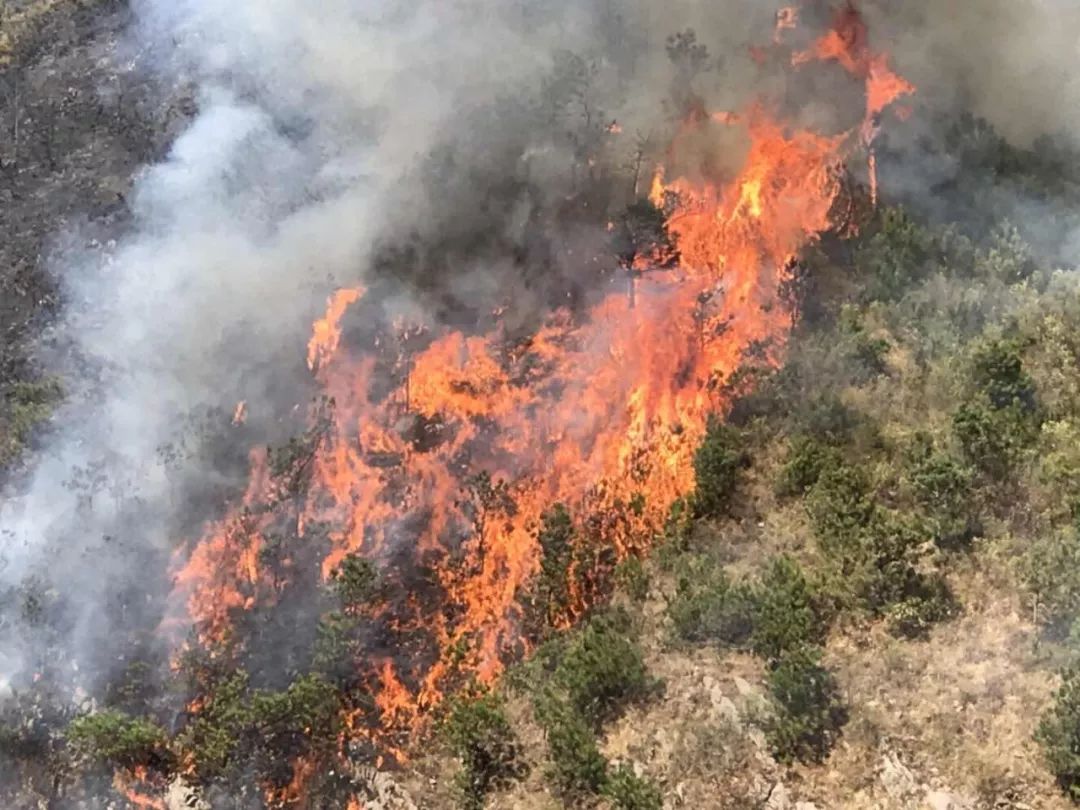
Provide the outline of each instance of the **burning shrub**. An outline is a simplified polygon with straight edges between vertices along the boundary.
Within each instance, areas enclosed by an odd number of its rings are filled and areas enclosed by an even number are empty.
[[[658,788],[649,781],[639,776],[629,766],[621,765],[610,773],[603,792],[621,810],[661,810],[663,806],[663,798]]]
[[[499,788],[522,773],[515,737],[500,700],[493,694],[489,693],[473,698],[458,698],[453,702],[443,727],[443,731],[456,755],[462,762],[462,769],[457,779],[462,795],[462,805],[467,810],[478,810],[484,806],[485,797],[491,790]]]
[[[180,737],[180,745],[192,761],[196,773],[206,781],[226,774],[238,758],[241,744],[241,737],[249,723],[249,713],[246,701],[248,680],[246,673],[237,673],[216,683],[210,692],[209,699],[196,719],[186,727]]]
[[[694,466],[696,485],[694,500],[695,513],[700,517],[721,517],[728,514],[739,482],[741,470],[747,465],[748,458],[740,445],[740,437],[736,430],[724,424],[718,418],[712,417],[709,421],[706,434],[694,457]]]
[[[163,767],[169,759],[167,734],[162,728],[148,719],[131,716],[119,711],[107,710],[77,718],[69,725],[67,739],[77,754],[114,766],[129,768],[140,766]]]
[[[250,690],[247,674],[240,672],[223,679],[210,690],[210,699],[193,722],[185,729],[180,738],[181,746],[202,780],[228,779],[239,774],[246,765],[252,765],[260,782],[280,786],[292,779],[292,764],[297,757],[326,750],[333,746],[339,727],[340,696],[334,686],[317,674],[299,677],[284,691]]]
[[[832,675],[819,664],[819,652],[804,648],[791,652],[783,657],[769,675],[768,687],[775,713],[766,721],[765,732],[774,755],[780,762],[789,763],[796,760],[807,762],[820,762],[825,759],[847,718],[847,713],[840,701],[838,688]]]
[[[1075,665],[1063,674],[1063,681],[1055,696],[1054,703],[1043,717],[1036,733],[1037,740],[1041,743],[1046,760],[1059,785],[1074,802],[1080,802],[1080,666]]]

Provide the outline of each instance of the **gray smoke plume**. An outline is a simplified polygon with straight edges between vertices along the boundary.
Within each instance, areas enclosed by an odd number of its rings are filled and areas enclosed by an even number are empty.
[[[663,105],[676,73],[664,50],[667,35],[688,26],[725,33],[708,46],[730,56],[703,67],[702,91],[723,108],[741,105],[758,77],[741,44],[769,36],[773,13],[752,2],[675,5],[487,0],[333,0],[315,5],[294,0],[241,0],[230,2],[137,0],[132,47],[158,70],[198,86],[198,113],[164,160],[139,176],[131,202],[134,226],[116,243],[57,268],[67,305],[41,350],[65,381],[68,397],[25,491],[4,503],[0,517],[4,532],[2,581],[14,589],[34,577],[63,589],[71,667],[100,652],[111,630],[107,605],[127,583],[166,561],[181,525],[196,531],[200,517],[184,487],[189,481],[213,482],[219,471],[198,459],[164,452],[184,433],[192,413],[229,412],[238,401],[248,401],[253,433],[263,439],[284,431],[271,417],[276,393],[290,379],[302,389],[303,354],[310,322],[334,284],[353,284],[367,277],[375,245],[416,234],[427,240],[489,227],[488,186],[503,176],[522,175],[543,199],[519,198],[503,225],[511,242],[534,206],[571,194],[588,146],[555,137],[536,123],[548,119],[594,117],[593,131],[617,117],[627,132],[661,133],[676,113]],[[489,293],[501,259],[489,256],[454,270],[453,287],[466,299]],[[0,674],[10,677],[29,668],[33,632],[6,628]],[[452,165],[432,174],[432,159],[443,149]]]
[[[638,136],[656,158],[681,113],[670,101],[685,68],[667,52],[667,36],[692,27],[710,55],[692,68],[694,89],[712,109],[741,109],[755,94],[783,94],[784,72],[755,62],[747,45],[771,40],[776,8],[756,0],[632,0],[323,0],[133,0],[138,23],[130,45],[162,72],[198,86],[198,113],[164,160],[139,176],[131,203],[134,222],[117,243],[57,268],[67,300],[62,316],[43,343],[42,354],[64,378],[68,396],[29,482],[0,506],[0,584],[13,592],[35,577],[63,590],[65,666],[73,669],[101,655],[116,615],[141,606],[114,603],[125,585],[160,576],[183,530],[196,529],[214,506],[193,501],[189,487],[211,488],[225,472],[201,456],[168,453],[196,413],[231,412],[238,400],[249,402],[251,439],[266,441],[288,433],[281,409],[304,401],[304,350],[311,322],[332,287],[368,280],[380,246],[410,239],[452,248],[496,224],[499,244],[519,244],[533,211],[572,194],[596,144],[567,137],[567,133],[600,133],[616,119],[626,135],[605,159],[631,160]],[[1074,131],[1080,80],[1071,74],[1080,11],[1063,2],[877,2],[867,4],[874,47],[893,51],[895,64],[933,104],[970,106],[1010,136],[1027,140],[1044,128]],[[493,250],[470,255],[434,286],[466,300],[505,290],[512,267]],[[32,672],[40,641],[34,629],[10,620],[0,626],[0,681]],[[530,193],[492,203],[492,186],[507,176],[527,180]],[[738,164],[738,142],[731,142],[713,162]],[[562,233],[567,245],[604,238],[601,233]],[[806,3],[806,16],[827,19],[829,3]],[[430,307],[410,290],[401,290],[402,306]],[[802,117],[823,115],[808,104]]]

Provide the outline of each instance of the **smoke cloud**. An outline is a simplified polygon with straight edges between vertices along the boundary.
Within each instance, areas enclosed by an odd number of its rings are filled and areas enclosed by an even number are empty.
[[[595,144],[552,135],[551,119],[618,121],[626,136],[606,159],[631,160],[637,136],[656,154],[681,113],[670,102],[680,71],[666,51],[667,36],[692,27],[709,52],[693,83],[712,109],[739,109],[760,93],[784,96],[782,72],[754,61],[746,45],[771,38],[775,9],[756,0],[653,2],[489,0],[231,0],[135,0],[134,48],[154,56],[154,69],[193,81],[199,88],[199,112],[164,160],[137,178],[133,227],[115,243],[58,268],[67,303],[60,320],[42,342],[42,356],[64,379],[69,397],[29,480],[0,507],[3,538],[0,583],[14,595],[35,577],[62,593],[65,666],[73,670],[108,657],[114,625],[130,613],[160,611],[169,554],[217,505],[206,493],[244,465],[211,463],[205,453],[172,453],[196,414],[230,414],[238,401],[249,403],[248,437],[266,443],[290,434],[289,409],[305,400],[304,350],[311,321],[334,285],[371,281],[388,245],[421,244],[417,270],[387,306],[440,312],[447,297],[486,310],[508,294],[541,306],[545,294],[527,285],[510,253],[529,250],[530,219],[574,192]],[[1080,79],[1072,75],[1080,10],[1065,2],[878,2],[867,4],[875,49],[892,51],[897,68],[919,85],[920,98],[936,105],[970,107],[1012,138],[1028,141],[1044,129],[1076,132]],[[41,646],[33,628],[12,619],[0,627],[0,681],[32,673]],[[574,276],[574,248],[604,235],[563,231],[557,255],[536,262],[543,271]],[[738,141],[714,150],[711,164],[737,163]],[[826,15],[828,3],[808,3],[806,15]],[[810,120],[824,113],[808,105],[799,115]],[[516,189],[498,189],[507,177],[523,181]]]

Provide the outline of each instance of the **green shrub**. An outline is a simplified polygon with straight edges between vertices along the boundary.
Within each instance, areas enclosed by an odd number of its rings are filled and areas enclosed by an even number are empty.
[[[570,706],[595,728],[618,713],[628,704],[645,698],[654,692],[658,685],[647,673],[642,653],[635,641],[630,638],[632,628],[630,619],[619,611],[594,617],[570,643],[555,673],[555,681],[566,693]]]
[[[855,553],[861,535],[875,515],[876,508],[868,480],[861,470],[848,465],[839,465],[825,469],[807,497],[806,506],[813,528],[823,551],[832,558],[842,558]]]
[[[261,780],[278,785],[286,784],[292,778],[291,763],[300,755],[332,749],[340,727],[340,692],[320,675],[309,675],[298,678],[284,691],[250,690],[247,674],[239,672],[221,680],[208,690],[209,699],[200,713],[180,736],[181,748],[199,776],[204,779],[235,776],[250,765]]]
[[[549,775],[561,793],[569,795],[594,794],[599,792],[605,784],[607,775],[607,763],[599,751],[592,727],[576,709],[549,689],[536,700],[537,719],[545,730],[552,766]]]
[[[794,395],[789,406],[796,415],[796,429],[804,435],[826,444],[842,444],[850,441],[860,424],[860,416],[842,402],[834,393],[823,393],[811,397],[804,402],[800,396]]]
[[[346,610],[354,612],[365,606],[377,592],[378,574],[372,562],[354,554],[345,557],[341,563],[332,573],[333,588],[342,605]]]
[[[925,536],[917,523],[894,512],[878,511],[862,536],[857,558],[849,566],[852,582],[870,610],[877,614],[919,592],[922,577],[916,566]]]
[[[546,627],[556,626],[567,613],[570,606],[571,590],[570,578],[573,566],[576,532],[569,512],[563,504],[557,504],[542,515],[541,524],[536,537],[540,547],[540,570],[535,581],[533,601],[543,615],[542,621]]]
[[[473,698],[458,698],[452,701],[449,713],[443,725],[443,732],[455,754],[462,761],[462,769],[456,778],[462,797],[462,806],[468,810],[482,810],[488,792],[503,786],[522,773],[516,739],[501,702],[495,695],[489,693]]]
[[[1055,631],[1062,632],[1080,615],[1080,530],[1071,527],[1036,542],[1028,553],[1023,570],[1025,583],[1036,599],[1039,619]]]
[[[910,638],[920,638],[926,636],[932,626],[954,616],[958,608],[955,598],[941,576],[920,576],[912,593],[887,608],[886,613],[889,631],[894,635]]]
[[[942,453],[927,452],[915,461],[910,473],[910,482],[915,499],[924,510],[933,527],[938,544],[944,547],[955,547],[964,543],[969,537],[973,524],[971,500],[972,496],[972,470],[952,456]]]
[[[980,392],[958,408],[953,419],[953,430],[968,461],[993,479],[1004,479],[1011,473],[1022,454],[1038,437],[1039,420],[1033,382],[1024,370],[1017,343],[1013,341],[995,340],[984,343],[975,351],[972,366],[972,379]]]
[[[750,637],[754,624],[754,602],[752,590],[742,585],[733,585],[719,565],[707,558],[692,556],[680,560],[681,569],[675,594],[668,606],[668,613],[677,636],[686,641],[695,642],[715,642],[723,645],[738,646],[744,644]]]
[[[769,675],[768,686],[774,712],[765,724],[765,733],[775,757],[782,762],[789,763],[795,760],[807,762],[821,762],[826,758],[847,719],[847,713],[839,699],[838,688],[831,674],[820,665],[817,651],[803,648],[784,655]]]
[[[736,430],[724,424],[718,418],[710,417],[706,434],[694,457],[694,465],[696,485],[694,500],[695,513],[700,517],[722,517],[728,515],[740,478],[741,469],[746,466],[747,458],[741,447],[740,437]]]
[[[776,659],[789,652],[808,646],[815,646],[823,641],[827,628],[815,600],[814,591],[797,563],[786,556],[773,560],[754,593],[754,618],[749,647],[757,654],[769,660]]]
[[[48,419],[54,408],[64,395],[58,381],[48,379],[43,381],[33,382],[21,381],[10,386],[0,397],[0,469],[16,460],[39,425]]]
[[[648,597],[650,579],[641,559],[635,556],[630,556],[619,563],[615,571],[616,582],[625,594],[632,600],[636,602],[642,602]]]
[[[321,618],[316,628],[316,635],[312,653],[312,669],[340,687],[347,687],[355,680],[357,671],[356,660],[360,650],[360,634],[362,626],[362,618],[339,611],[332,611]]]
[[[168,738],[163,728],[148,719],[134,717],[118,711],[107,710],[77,718],[68,726],[67,740],[77,752],[90,758],[115,766],[127,767],[144,766],[163,763],[167,755]]]
[[[802,436],[793,440],[787,459],[780,471],[776,487],[777,494],[781,496],[799,496],[804,494],[816,484],[825,470],[837,466],[842,462],[836,449],[810,437]]]
[[[953,431],[968,462],[993,479],[1002,480],[1010,474],[1020,459],[1025,448],[1033,443],[1037,435],[1037,430],[1029,417],[1018,405],[1014,404],[1002,409],[995,409],[974,400],[960,405],[953,417]]]
[[[1016,341],[999,339],[986,342],[979,346],[974,353],[972,375],[975,383],[986,396],[991,406],[997,410],[1016,405],[1028,412],[1035,410],[1035,391],[1033,382],[1024,369],[1019,346]]]
[[[672,571],[679,563],[683,556],[689,549],[694,524],[692,503],[686,498],[678,498],[672,504],[665,518],[661,543],[654,553],[654,558],[664,571]]]
[[[899,299],[907,289],[926,278],[933,268],[934,240],[931,233],[912,219],[903,208],[882,208],[878,215],[877,229],[868,237],[861,240],[856,249],[854,259],[860,278],[865,279],[864,300],[889,301]]]
[[[1044,715],[1036,733],[1036,738],[1041,745],[1047,762],[1059,785],[1073,801],[1080,802],[1080,666],[1075,665],[1063,674],[1063,681],[1055,696],[1054,703]]]
[[[663,798],[658,788],[649,781],[636,775],[631,767],[621,765],[610,773],[603,792],[619,810],[662,810]]]

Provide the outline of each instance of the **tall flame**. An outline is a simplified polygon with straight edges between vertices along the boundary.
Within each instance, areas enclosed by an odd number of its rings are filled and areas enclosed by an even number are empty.
[[[839,13],[832,30],[794,62],[834,61],[866,81],[866,123],[852,132],[828,136],[784,125],[761,104],[738,114],[697,115],[684,126],[706,135],[717,127],[745,127],[750,144],[742,170],[728,183],[671,178],[658,166],[649,196],[664,211],[681,253],[680,266],[639,277],[633,302],[620,292],[607,295],[584,318],[556,310],[528,341],[508,346],[500,330],[474,336],[447,329],[429,336],[390,396],[376,389],[376,358],[341,343],[341,320],[364,293],[359,287],[337,291],[314,328],[306,359],[335,410],[315,436],[307,484],[290,502],[299,532],[316,525],[331,527],[320,553],[321,576],[328,579],[348,555],[360,553],[411,595],[394,601],[378,619],[391,637],[428,639],[432,654],[394,658],[380,652],[364,663],[387,738],[413,730],[462,674],[490,682],[509,657],[521,653],[522,597],[540,565],[536,526],[552,503],[568,504],[583,535],[610,548],[615,559],[645,552],[673,501],[694,488],[693,453],[704,435],[708,415],[724,407],[721,383],[739,367],[751,346],[779,360],[791,319],[777,300],[777,288],[796,253],[831,227],[845,160],[872,141],[871,121],[892,101],[915,88],[889,71],[887,58],[869,52],[863,21],[849,9]],[[264,505],[286,501],[262,454],[255,454],[244,504],[200,539],[177,574],[177,593],[205,644],[227,642],[231,615],[275,594],[257,562],[276,513]],[[411,593],[401,558],[434,573],[437,599]],[[777,17],[778,33],[797,24],[794,6]],[[586,607],[593,595],[578,592],[571,614]]]

